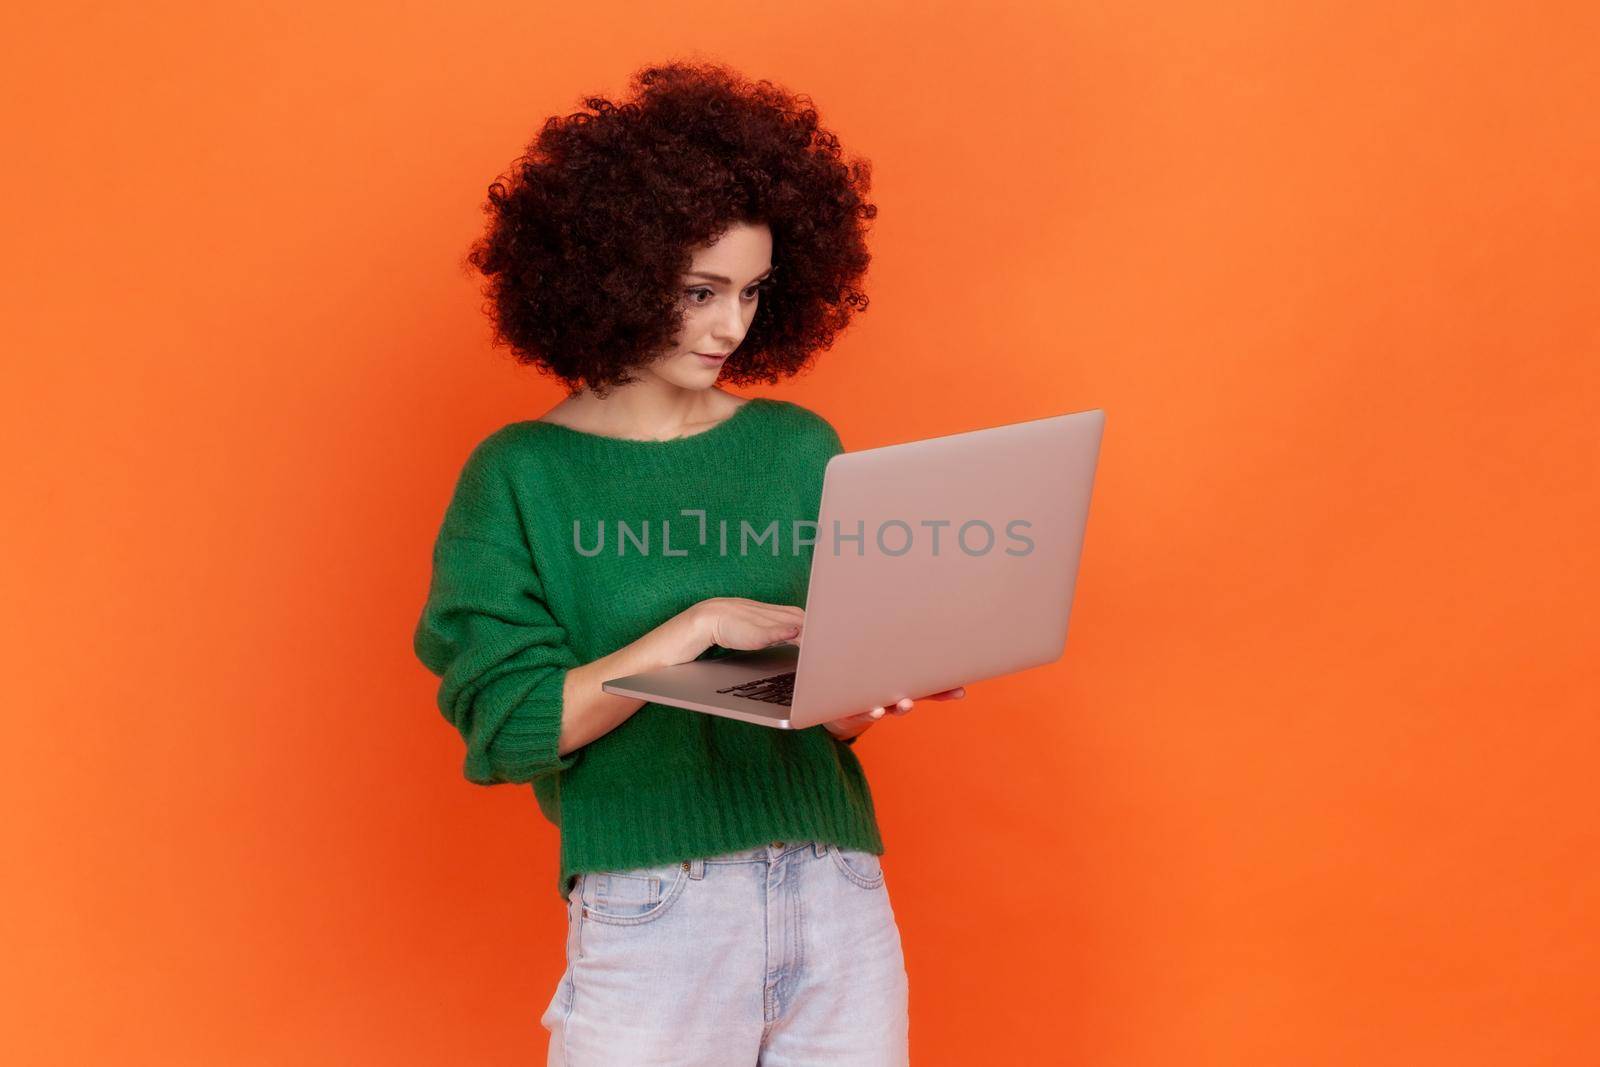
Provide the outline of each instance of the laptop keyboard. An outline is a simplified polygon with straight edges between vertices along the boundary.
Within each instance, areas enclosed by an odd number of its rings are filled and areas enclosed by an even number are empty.
[[[779,705],[787,706],[791,705],[793,688],[796,672],[790,672],[764,678],[717,690],[718,693],[738,695],[745,698],[759,700]]]

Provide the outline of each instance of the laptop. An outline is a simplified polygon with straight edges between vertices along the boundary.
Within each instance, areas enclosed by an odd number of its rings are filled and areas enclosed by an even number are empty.
[[[1063,655],[1104,423],[1104,410],[1095,409],[834,455],[825,466],[800,641],[720,655],[603,682],[605,692],[783,729],[798,729],[1056,661]]]

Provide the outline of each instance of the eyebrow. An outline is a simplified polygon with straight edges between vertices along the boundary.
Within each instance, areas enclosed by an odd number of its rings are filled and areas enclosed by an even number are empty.
[[[694,271],[690,271],[685,274],[692,276],[700,277],[725,284],[731,284],[731,279],[723,276],[705,272]],[[754,280],[759,281],[772,273],[775,269],[775,265],[769,268]]]

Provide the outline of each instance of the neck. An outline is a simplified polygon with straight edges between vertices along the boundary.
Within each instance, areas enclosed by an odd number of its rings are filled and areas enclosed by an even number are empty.
[[[698,424],[715,420],[721,414],[727,394],[714,386],[706,388],[685,388],[654,376],[642,376],[640,381],[613,388],[603,400],[587,389],[567,402],[575,414],[607,433],[619,436],[643,435],[658,438],[674,437]]]

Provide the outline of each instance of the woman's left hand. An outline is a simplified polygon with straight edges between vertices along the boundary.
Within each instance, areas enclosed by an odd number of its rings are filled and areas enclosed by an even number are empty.
[[[830,721],[824,723],[827,729],[838,738],[846,739],[858,736],[885,715],[886,711],[896,715],[906,715],[914,705],[913,699],[908,697],[889,707],[875,707],[870,711]],[[929,700],[946,700],[961,699],[965,694],[965,687],[960,686],[921,698]]]

